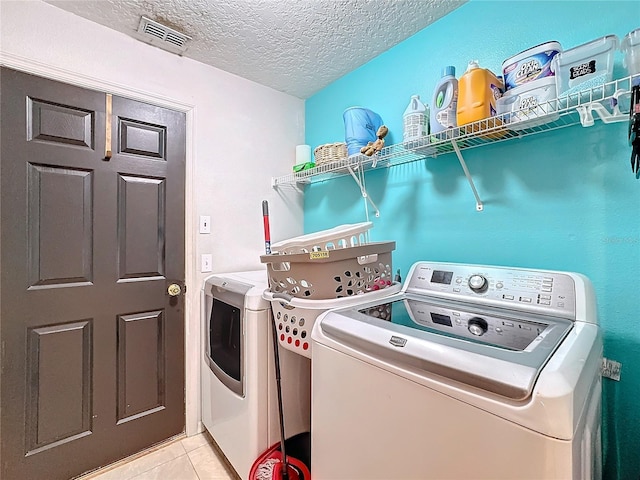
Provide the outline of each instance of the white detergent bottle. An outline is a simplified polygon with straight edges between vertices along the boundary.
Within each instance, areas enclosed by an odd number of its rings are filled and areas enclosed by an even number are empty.
[[[403,115],[403,142],[418,140],[427,136],[428,132],[429,112],[429,108],[420,101],[419,95],[413,95]]]
[[[432,134],[443,131],[448,128],[457,127],[456,116],[458,92],[458,81],[455,77],[455,66],[448,66],[442,69],[442,77],[435,87],[431,106],[430,123],[430,130]]]

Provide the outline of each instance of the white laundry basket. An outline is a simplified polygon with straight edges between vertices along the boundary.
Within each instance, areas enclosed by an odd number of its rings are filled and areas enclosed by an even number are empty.
[[[271,249],[272,253],[287,254],[306,253],[318,251],[324,251],[350,247],[361,245],[368,243],[368,231],[372,226],[372,222],[361,222],[363,223],[341,225],[333,228],[309,234],[296,237],[271,244]]]
[[[261,261],[267,265],[270,292],[286,294],[298,298],[318,300],[342,298],[370,292],[388,287],[392,282],[392,252],[395,248],[395,242],[379,242],[333,250],[314,251],[305,253],[261,255]]]
[[[263,293],[263,298],[270,301],[277,329],[279,343],[282,347],[311,359],[311,332],[317,318],[323,313],[331,309],[347,307],[387,297],[399,292],[402,286],[400,282],[396,282],[386,288],[354,296],[335,299],[311,300],[291,297],[290,295],[279,293],[274,293],[268,290]],[[379,316],[384,318],[384,313]]]
[[[262,296],[271,302],[271,306],[278,331],[278,340],[283,347],[310,358],[311,354],[311,332],[317,316],[330,309],[350,306],[391,295],[400,290],[401,284],[393,282],[392,252],[395,248],[395,242],[369,242],[368,230],[372,227],[372,222],[342,225],[334,228],[285,240],[271,245],[273,253],[261,256],[261,262],[267,265],[269,288]]]

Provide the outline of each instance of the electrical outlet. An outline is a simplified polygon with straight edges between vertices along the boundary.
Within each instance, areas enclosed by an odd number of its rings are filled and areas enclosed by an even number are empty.
[[[201,214],[200,219],[199,233],[204,234],[209,234],[211,231],[210,223],[211,221],[211,217],[202,215]]]
[[[212,270],[212,254],[202,254],[201,257],[201,272],[205,273],[206,272],[211,272]]]
[[[620,381],[621,371],[621,363],[605,358],[603,358],[602,365],[602,376],[616,381]]]

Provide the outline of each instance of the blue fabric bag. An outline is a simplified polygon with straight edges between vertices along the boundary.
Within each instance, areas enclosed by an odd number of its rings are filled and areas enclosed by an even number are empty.
[[[362,147],[366,146],[368,142],[374,142],[377,138],[376,134],[378,129],[383,123],[380,116],[374,112],[366,108],[360,107],[350,107],[344,111],[343,116],[345,127],[345,141],[347,145],[347,150],[348,156],[359,154]]]

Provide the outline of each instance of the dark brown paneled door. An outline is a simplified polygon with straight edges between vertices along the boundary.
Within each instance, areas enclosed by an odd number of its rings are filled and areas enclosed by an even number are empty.
[[[173,283],[184,285],[184,211],[185,117],[182,113],[114,96],[112,103],[112,158],[105,159],[106,95],[3,68],[1,72],[0,208],[1,212],[0,256],[1,412],[1,476],[3,480],[67,479],[134,453],[184,431],[184,295],[170,296],[167,288]]]

